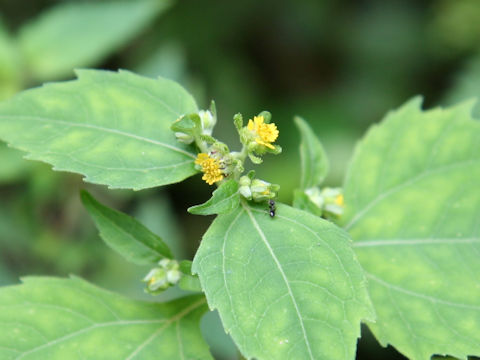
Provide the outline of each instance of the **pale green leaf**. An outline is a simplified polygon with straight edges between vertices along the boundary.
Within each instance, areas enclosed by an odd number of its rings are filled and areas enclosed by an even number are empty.
[[[77,71],[78,80],[60,83],[54,83],[23,92],[0,105],[0,138],[17,148],[29,152],[28,158],[43,161],[54,165],[54,169],[75,172],[85,175],[85,181],[108,185],[113,188],[127,188],[140,189],[177,182],[196,173],[194,168],[195,152],[190,146],[179,143],[170,129],[171,123],[183,114],[197,111],[195,101],[183,88],[170,80],[145,78],[125,71],[115,72],[88,70]]]
[[[238,192],[239,185],[237,181],[233,179],[231,179],[221,184],[218,189],[213,192],[213,196],[208,201],[203,204],[194,206],[188,208],[188,212],[198,215],[208,215],[225,213],[229,212],[239,206],[240,196]]]
[[[321,184],[327,175],[329,168],[329,163],[324,148],[306,121],[299,117],[295,117],[294,121],[300,131],[301,137],[300,149],[301,165],[301,173],[300,188],[304,190]]]
[[[427,360],[434,354],[448,354],[464,359],[469,355],[480,355],[480,216],[480,123],[471,119],[472,102],[450,108],[425,111],[420,110],[421,99],[415,99],[387,116],[381,124],[373,127],[357,147],[345,183],[346,214],[343,220],[354,241],[354,250],[367,273],[370,294],[377,314],[377,323],[368,325],[383,345],[391,344],[410,359]]]
[[[152,264],[164,258],[172,259],[173,256],[170,250],[160,237],[153,233],[132,217],[107,207],[98,202],[87,191],[81,191],[81,198],[82,202],[94,221],[98,229],[103,240],[112,248],[129,261],[138,264]]]
[[[219,311],[225,329],[233,338],[245,357],[260,359],[355,359],[357,338],[360,334],[360,320],[373,317],[363,272],[356,260],[346,233],[331,223],[302,211],[278,203],[275,218],[269,217],[267,205],[249,205],[244,203],[231,213],[218,216],[205,235],[193,263],[192,272],[198,273],[210,307]]]
[[[98,288],[78,278],[64,279],[28,277],[22,280],[24,284],[0,288],[0,359],[5,360],[19,360],[42,359],[57,360],[103,359],[107,360],[156,359],[212,359],[207,346],[201,336],[199,326],[200,319],[207,309],[204,297],[200,295],[184,297],[165,303],[150,303],[131,300],[110,292]]]
[[[26,63],[29,68],[31,76],[38,80],[49,80],[73,75],[73,68],[92,66],[116,50],[125,45],[143,30],[154,18],[157,14],[168,6],[171,1],[161,0],[147,0],[129,1],[122,0],[116,1],[76,2],[64,2],[47,11],[22,28],[19,35],[19,42],[24,54]]]

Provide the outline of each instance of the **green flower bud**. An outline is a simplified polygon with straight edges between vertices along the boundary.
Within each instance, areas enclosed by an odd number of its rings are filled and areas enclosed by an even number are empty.
[[[216,123],[216,116],[214,116],[209,110],[203,111],[205,110],[199,110],[198,114],[200,118],[202,126],[202,133],[204,134],[211,135],[214,127]]]
[[[253,179],[250,188],[252,195],[253,201],[259,202],[270,199],[275,198],[279,189],[279,185],[269,183],[265,181],[258,179]]]
[[[250,177],[246,176],[242,176],[239,180],[239,186],[240,184],[239,190],[238,190],[241,195],[248,200],[251,200],[252,198],[252,193],[250,188],[251,182],[251,181]]]
[[[194,136],[186,134],[186,133],[179,132],[175,132],[176,139],[180,142],[188,145],[189,144],[193,143],[194,140]]]
[[[201,129],[201,121],[200,117],[196,114],[191,114],[182,116],[178,119],[171,125],[171,130],[175,131],[175,135],[178,141],[187,144],[191,144],[195,140],[195,136],[200,133]]]
[[[167,271],[162,268],[154,268],[146,275],[143,281],[147,283],[146,287],[146,291],[153,294],[157,294],[167,289],[170,285],[167,278]]]
[[[316,187],[307,189],[304,193],[308,196],[309,200],[321,210],[323,216],[329,217],[333,215],[335,218],[343,214],[344,208],[343,197],[343,193],[341,188],[331,188],[327,187],[321,190]]]
[[[243,176],[241,177],[240,177],[239,181],[239,185],[242,186],[250,186],[251,184],[251,180],[249,176]]]
[[[167,271],[167,279],[170,284],[173,285],[177,284],[182,276],[182,273],[177,269],[173,270],[171,270]]]

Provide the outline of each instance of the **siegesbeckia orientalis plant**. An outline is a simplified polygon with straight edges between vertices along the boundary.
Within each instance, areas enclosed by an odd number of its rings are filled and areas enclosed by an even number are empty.
[[[367,325],[382,345],[390,344],[410,359],[427,360],[433,355],[450,355],[463,359],[480,353],[480,218],[480,123],[471,117],[472,102],[425,111],[421,109],[421,99],[415,98],[387,116],[379,125],[373,126],[357,146],[341,189],[321,186],[330,168],[324,149],[307,122],[299,118],[294,119],[301,135],[299,184],[293,195],[293,207],[278,202],[275,179],[260,179],[250,167],[258,166],[271,155],[280,155],[280,132],[268,111],[250,115],[245,123],[240,113],[232,118],[242,146],[234,150],[214,136],[215,126],[228,126],[229,122],[218,118],[213,101],[208,110],[200,110],[192,97],[180,85],[165,79],[148,79],[126,71],[114,72],[79,69],[77,80],[50,84],[21,93],[0,105],[0,139],[29,154],[27,158],[51,163],[55,170],[81,173],[88,182],[119,188],[138,190],[176,183],[198,173],[214,191],[208,202],[187,209],[192,214],[217,216],[204,235],[193,261],[175,258],[162,239],[131,217],[103,205],[83,190],[80,196],[105,242],[129,261],[151,267],[143,279],[146,291],[154,295],[176,285],[192,293],[167,302],[138,302],[101,289],[79,278],[25,277],[20,284],[0,289],[0,359],[212,359],[209,349],[200,332],[199,321],[208,308],[218,310],[225,331],[230,334],[242,355],[249,359],[354,359],[361,321]]]

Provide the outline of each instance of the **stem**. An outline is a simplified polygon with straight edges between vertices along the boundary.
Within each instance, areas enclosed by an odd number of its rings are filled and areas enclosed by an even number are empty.
[[[199,136],[195,136],[195,143],[199,149],[201,153],[208,153],[208,147],[207,147],[205,142],[201,140]]]

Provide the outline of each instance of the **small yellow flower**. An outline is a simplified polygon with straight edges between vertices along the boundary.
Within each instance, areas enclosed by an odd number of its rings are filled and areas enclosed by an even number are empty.
[[[335,203],[340,206],[344,206],[344,198],[343,194],[338,194],[340,195],[337,195],[335,199]]]
[[[250,119],[247,125],[248,130],[253,131],[258,135],[255,140],[258,144],[263,145],[271,149],[276,148],[271,144],[277,139],[279,132],[275,124],[274,123],[268,124],[264,123],[264,116],[255,116],[253,120]]]
[[[214,184],[216,182],[221,181],[224,177],[220,168],[220,164],[218,159],[212,158],[206,153],[198,153],[196,161],[195,159],[195,164],[200,165],[204,174],[202,178],[204,180],[210,185]]]

